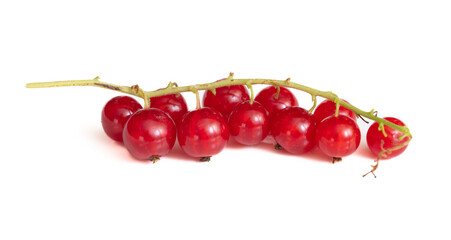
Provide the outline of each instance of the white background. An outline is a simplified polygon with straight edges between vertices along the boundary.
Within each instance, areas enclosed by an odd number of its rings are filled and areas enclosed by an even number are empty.
[[[451,78],[451,8],[448,1],[203,1],[1,1],[0,6],[1,155],[0,166],[0,239],[413,239],[450,239],[450,202],[449,109],[448,82]],[[198,163],[184,156],[178,147],[156,164],[135,161],[123,147],[106,137],[101,127],[100,116],[103,105],[118,93],[98,88],[83,87],[42,89],[25,89],[26,82],[89,79],[99,75],[103,81],[124,85],[140,84],[145,91],[165,87],[170,80],[185,85],[210,82],[227,76],[232,70],[237,78],[263,78],[284,79],[291,76],[292,81],[323,90],[331,90],[364,110],[376,109],[380,116],[396,116],[408,125],[414,137],[407,151],[397,158],[382,162],[377,172],[378,178],[362,177],[373,162],[363,138],[357,153],[334,165],[318,152],[297,156],[273,151],[271,145],[264,144],[254,147],[242,147],[233,143],[208,163]],[[301,107],[310,108],[310,95],[296,91]],[[191,109],[195,107],[194,94],[184,94]],[[369,127],[360,121],[363,136]]]

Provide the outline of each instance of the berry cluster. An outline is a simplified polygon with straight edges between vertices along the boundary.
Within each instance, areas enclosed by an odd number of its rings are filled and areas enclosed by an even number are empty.
[[[310,151],[316,147],[334,162],[355,152],[360,145],[361,133],[356,121],[358,116],[374,120],[366,135],[368,147],[377,158],[377,163],[369,173],[374,174],[380,160],[395,157],[405,150],[412,137],[408,128],[399,119],[388,117],[383,119],[374,115],[374,111],[366,112],[355,107],[331,92],[324,92],[291,82],[289,78],[285,81],[266,79],[233,79],[232,72],[229,77],[212,83],[180,87],[171,82],[168,87],[150,92],[145,92],[136,85],[129,87],[121,86],[100,82],[97,77],[91,80],[78,80],[27,84],[27,87],[34,88],[65,86],[96,86],[130,94],[143,98],[145,103],[144,109],[134,98],[126,96],[118,96],[107,102],[102,111],[102,123],[105,133],[114,140],[123,143],[134,158],[156,161],[171,150],[177,139],[182,150],[189,156],[198,158],[202,161],[209,161],[210,157],[223,151],[230,137],[242,145],[256,145],[268,137],[274,140],[276,149],[282,149],[293,154],[302,154]],[[311,93],[314,106],[309,110],[299,107],[298,100],[287,87]],[[189,111],[185,99],[179,92],[193,91],[196,95],[197,106],[195,110]],[[254,97],[252,84],[270,84]],[[327,98],[316,107],[317,95]],[[202,108],[198,90],[205,90],[202,101]]]
[[[205,90],[202,102],[203,107],[189,111],[184,98],[181,94],[173,94],[150,98],[150,108],[143,109],[139,103],[131,97],[125,96],[115,97],[106,104],[102,112],[102,123],[106,134],[116,141],[124,142],[125,146],[135,158],[156,161],[171,150],[177,138],[182,150],[189,156],[198,158],[202,161],[208,161],[210,157],[219,153],[225,148],[229,137],[241,144],[248,145],[254,145],[259,143],[269,136],[273,137],[278,147],[294,154],[302,154],[310,151],[316,146],[327,156],[331,157],[334,162],[355,152],[359,146],[361,138],[361,133],[357,124],[357,117],[354,112],[342,106],[338,107],[334,101],[326,99],[315,108],[313,115],[305,109],[298,106],[298,101],[289,89],[282,87],[269,86],[260,91],[254,99],[250,97],[247,88],[241,84],[215,88],[215,93]],[[399,139],[404,134],[387,126],[381,131],[377,122],[368,129],[367,140],[370,150],[379,158],[389,158],[400,154],[406,149],[407,144],[395,150],[384,151],[402,145],[408,138]],[[398,125],[405,126],[402,122],[395,118],[384,118]]]

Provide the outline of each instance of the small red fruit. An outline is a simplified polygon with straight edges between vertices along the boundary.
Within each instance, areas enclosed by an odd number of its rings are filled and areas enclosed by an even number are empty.
[[[153,108],[138,110],[136,113],[131,116],[125,126],[123,134],[124,145],[133,156],[138,159],[156,160],[161,156],[166,154],[173,148],[176,138],[176,128],[173,121],[168,114],[159,109]]]
[[[102,111],[101,120],[103,128],[106,134],[112,139],[119,142],[123,142],[122,136],[124,127],[130,116],[143,107],[134,99],[128,96],[117,96],[108,101],[104,107]]]
[[[388,159],[399,155],[406,150],[407,146],[406,145],[398,149],[383,152],[383,150],[387,150],[396,146],[400,146],[408,141],[410,137],[405,137],[402,139],[399,138],[405,134],[401,132],[385,125],[384,126],[384,130],[387,135],[388,136],[384,136],[383,132],[379,128],[379,123],[375,122],[369,127],[367,134],[367,143],[369,148],[374,155],[379,157],[382,159]],[[404,126],[406,125],[403,122],[396,118],[392,117],[386,117],[384,119],[397,125]]]
[[[171,95],[167,95],[150,98],[151,109],[152,108],[156,108],[162,110],[167,113],[168,113],[173,120],[177,127],[180,123],[183,116],[188,110],[186,102],[182,94],[169,94]]]
[[[336,117],[333,115],[324,119],[322,122],[318,123],[316,134],[316,144],[321,151],[325,154],[336,159],[347,156],[355,152],[358,147],[360,143],[361,138],[361,134],[357,124],[354,120],[346,116],[342,115]]]
[[[219,111],[224,117],[227,121],[230,114],[236,105],[242,102],[250,99],[249,94],[246,87],[242,85],[231,85],[233,86],[228,86],[216,88],[216,94],[214,94],[210,91],[205,91],[203,97],[203,107],[210,107],[215,109]]]
[[[316,122],[313,116],[306,110],[300,107],[288,107],[279,111],[275,116],[275,121],[272,122],[271,128],[272,134],[277,143],[284,149],[289,152],[295,154],[300,154],[305,153],[313,149],[315,145]]]
[[[256,101],[260,103],[268,110],[270,117],[272,116],[273,112],[292,106],[298,106],[298,102],[295,96],[291,92],[291,91],[284,87],[280,87],[280,91],[277,97],[277,88],[273,86],[268,86],[260,91],[255,98],[255,102]]]
[[[259,103],[255,101],[251,104],[248,100],[237,105],[230,115],[228,123],[229,128],[230,136],[239,143],[246,145],[254,145],[259,143],[268,136],[269,128],[269,116],[267,110]]]
[[[229,133],[226,121],[225,120],[221,113],[214,109],[205,107],[200,109],[194,110],[187,113],[183,118],[178,130],[178,139],[181,149],[188,155],[194,157],[199,157],[203,161],[208,161],[210,157],[221,152],[226,145],[229,137]]]

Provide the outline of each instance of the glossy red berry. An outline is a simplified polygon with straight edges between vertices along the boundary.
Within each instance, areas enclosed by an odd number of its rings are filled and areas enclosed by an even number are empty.
[[[399,146],[409,140],[409,137],[405,137],[400,140],[400,137],[404,135],[403,133],[388,126],[384,125],[384,130],[387,135],[388,136],[384,136],[383,132],[379,128],[379,123],[375,122],[369,127],[366,138],[368,146],[371,151],[375,156],[379,156],[379,155],[383,150],[387,150],[394,147]],[[381,159],[388,159],[399,155],[407,149],[407,145],[398,149],[384,152],[380,155]],[[403,122],[396,118],[390,117],[383,118],[384,119],[397,125],[404,126],[406,125]]]
[[[292,106],[298,106],[298,102],[295,96],[287,88],[281,87],[277,97],[277,88],[273,86],[268,86],[260,91],[255,98],[255,100],[263,105],[268,111],[270,116],[276,111]]]
[[[205,108],[194,110],[187,113],[183,118],[178,130],[178,140],[181,148],[188,156],[203,158],[200,160],[208,160],[208,157],[215,155],[222,151],[226,145],[229,137],[229,133],[226,121],[220,112],[212,108]]]
[[[181,94],[169,94],[171,95],[167,95],[150,98],[151,108],[157,108],[169,114],[169,115],[173,120],[177,127],[180,123],[183,116],[188,110],[186,102],[184,98]]]
[[[251,105],[248,100],[237,105],[234,109],[230,115],[228,123],[229,128],[230,136],[239,143],[246,145],[254,145],[260,143],[268,135],[269,129],[269,115],[266,109],[259,102],[254,101]]]
[[[203,107],[210,107],[215,109],[219,111],[224,117],[227,120],[230,114],[236,105],[242,102],[250,99],[248,91],[246,87],[242,85],[231,85],[233,86],[228,86],[216,88],[216,94],[214,94],[210,91],[205,91],[203,97]]]
[[[131,116],[125,126],[123,134],[124,145],[133,156],[138,159],[154,160],[154,159],[166,154],[173,148],[176,138],[176,128],[173,121],[168,114],[159,109],[153,108],[140,110]]]
[[[330,116],[335,114],[336,110],[336,104],[335,102],[328,99],[326,99],[317,106],[314,112],[313,116],[314,116],[318,123]],[[356,114],[352,111],[340,105],[339,109],[338,114],[347,116],[356,121]]]
[[[318,123],[316,134],[316,143],[319,149],[325,154],[331,157],[338,158],[344,157],[349,155],[355,152],[358,147],[360,143],[361,138],[361,134],[357,124],[354,120],[346,116],[342,115],[336,117],[333,115],[324,119],[322,122]]]
[[[123,142],[122,136],[124,127],[126,123],[130,116],[143,107],[134,99],[130,97],[126,96],[117,96],[108,101],[104,107],[102,111],[101,120],[103,128],[105,132],[108,136],[114,140],[119,142]]]
[[[316,126],[316,122],[313,116],[306,110],[300,107],[288,107],[281,110],[275,115],[274,114],[275,121],[272,122],[271,127],[272,134],[277,143],[284,149],[289,152],[295,154],[300,154],[305,153],[313,149],[315,145]]]

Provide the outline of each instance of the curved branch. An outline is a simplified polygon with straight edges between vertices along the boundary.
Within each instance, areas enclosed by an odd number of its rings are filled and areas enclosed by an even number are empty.
[[[386,120],[373,115],[374,110],[367,112],[362,110],[339,98],[336,94],[329,91],[322,91],[289,81],[291,79],[279,80],[258,78],[250,79],[233,79],[233,73],[231,73],[226,79],[219,81],[210,83],[190,85],[188,86],[179,86],[171,83],[165,88],[153,91],[145,91],[141,90],[137,91],[133,87],[121,86],[116,85],[99,81],[97,77],[91,80],[58,81],[56,82],[30,83],[25,86],[28,88],[43,88],[50,87],[73,86],[93,86],[100,87],[125,93],[140,97],[145,100],[153,97],[184,92],[193,92],[195,93],[200,90],[209,90],[214,92],[216,88],[235,85],[250,85],[261,84],[286,87],[296,89],[311,94],[314,99],[318,96],[334,101],[338,106],[342,106],[347,108],[359,115],[377,122],[382,126],[385,125],[401,132],[405,134],[401,138],[407,137],[412,138],[409,128],[406,126],[400,126]]]

